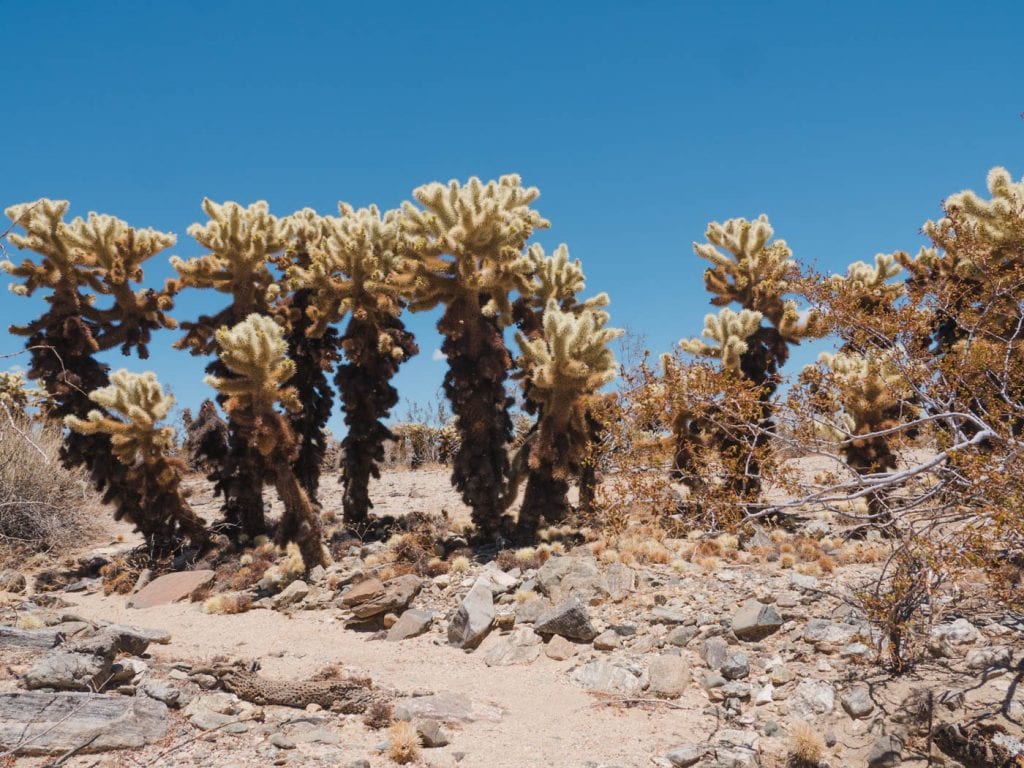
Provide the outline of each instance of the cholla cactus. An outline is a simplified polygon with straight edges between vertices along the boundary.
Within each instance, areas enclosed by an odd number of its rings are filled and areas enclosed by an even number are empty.
[[[85,419],[70,415],[63,420],[74,432],[83,435],[104,435],[110,438],[113,453],[127,470],[127,475],[139,496],[139,505],[116,506],[115,519],[124,518],[135,525],[151,547],[160,551],[172,551],[186,538],[199,545],[205,545],[209,541],[204,521],[195,514],[181,494],[180,483],[185,463],[172,455],[175,445],[173,427],[157,425],[167,417],[175,398],[164,394],[154,373],[135,374],[123,369],[111,374],[111,385],[91,392],[89,398],[104,410],[91,410]]]
[[[174,344],[194,355],[210,355],[216,352],[216,331],[223,326],[234,326],[252,313],[269,314],[281,291],[272,269],[272,260],[286,249],[290,233],[288,222],[272,215],[266,202],[260,201],[246,207],[234,202],[217,203],[206,198],[201,205],[210,219],[204,224],[193,224],[187,231],[211,253],[186,260],[172,257],[171,262],[179,277],[168,282],[168,290],[175,293],[185,288],[211,289],[227,295],[228,303],[216,312],[181,324],[186,334]],[[223,463],[209,476],[215,483],[215,492],[223,496],[225,521],[231,534],[254,537],[266,531],[262,491],[265,471],[258,452],[253,450],[234,425],[230,425],[229,444]],[[206,366],[207,374],[223,378],[231,377],[231,373],[216,357]]]
[[[446,307],[438,326],[445,339],[441,348],[450,365],[443,384],[462,436],[454,462],[453,481],[470,509],[479,534],[488,538],[499,530],[503,511],[502,492],[510,467],[506,449],[513,435],[505,384],[512,361],[501,332],[512,320],[512,294],[530,294],[534,263],[523,251],[534,230],[550,224],[529,206],[539,197],[539,190],[522,186],[519,176],[511,175],[484,184],[474,177],[464,185],[452,180],[447,186],[435,182],[413,192],[422,209],[406,202],[402,217],[403,252],[413,261],[407,281],[412,310],[430,309],[442,303]]]
[[[398,400],[398,393],[390,383],[401,364],[419,351],[410,332],[406,331],[400,317],[404,304],[395,280],[404,261],[399,254],[399,213],[392,210],[383,214],[374,206],[357,210],[345,203],[339,203],[340,217],[324,217],[320,237],[306,264],[297,264],[288,270],[289,283],[300,292],[310,293],[306,312],[310,325],[307,334],[312,337],[331,332],[330,325],[349,315],[349,321],[340,341],[346,360],[338,369],[335,380],[342,397],[348,433],[343,442],[344,517],[349,526],[364,525],[372,505],[368,490],[370,477],[379,477],[385,442],[395,437],[383,423]]]
[[[803,376],[831,407],[834,417],[818,423],[819,430],[825,437],[841,442],[840,451],[849,466],[860,474],[872,474],[891,470],[897,467],[897,457],[893,449],[897,435],[872,435],[899,426],[912,408],[910,401],[913,391],[898,348],[864,354],[851,351],[821,354],[818,366],[807,366]],[[869,512],[884,518],[882,497],[874,493],[867,499]]]
[[[9,372],[0,372],[0,403],[8,408],[9,412],[24,415],[27,409],[40,405],[42,394],[38,389],[28,387],[24,375],[20,372]]]
[[[724,368],[731,371],[739,371],[742,357],[749,349],[747,339],[758,331],[763,317],[761,313],[745,309],[737,313],[727,308],[722,308],[717,315],[711,314],[706,315],[703,336],[713,341],[713,345],[696,338],[681,340],[680,347],[689,354],[721,360]]]
[[[26,233],[8,236],[16,247],[33,251],[41,258],[16,265],[4,261],[1,268],[20,280],[10,287],[16,295],[29,296],[40,290],[46,293],[47,309],[38,319],[24,326],[13,326],[10,332],[26,337],[32,360],[28,376],[41,384],[47,394],[48,414],[57,419],[73,416],[83,418],[94,406],[87,393],[108,385],[108,366],[96,360],[96,353],[120,346],[124,355],[135,349],[144,359],[152,331],[176,326],[166,313],[173,304],[167,293],[132,287],[141,281],[144,262],[175,243],[174,235],[150,229],[135,229],[119,219],[90,212],[89,217],[63,221],[69,202],[42,199],[8,208],[5,214]],[[113,456],[109,435],[71,432],[66,437],[60,456],[66,467],[86,466],[97,489],[102,491],[106,502],[116,500],[122,513],[134,519],[142,503],[124,466]]]
[[[530,399],[539,406],[540,415],[539,428],[532,442],[527,440],[530,473],[518,525],[519,536],[524,539],[534,538],[542,517],[549,524],[561,521],[568,509],[567,494],[569,477],[579,473],[591,432],[587,417],[589,399],[616,377],[616,362],[609,345],[623,331],[605,327],[609,316],[604,311],[587,308],[578,312],[562,311],[552,297],[544,313],[543,337],[530,339],[522,331],[515,334],[522,353],[520,364],[525,382],[529,382]]]
[[[224,406],[232,422],[240,427],[241,435],[252,443],[264,460],[264,465],[271,474],[285,509],[277,534],[279,545],[294,542],[298,545],[307,568],[327,564],[327,557],[321,541],[322,533],[319,514],[299,482],[291,466],[297,443],[285,417],[275,408],[279,402],[288,412],[301,409],[295,389],[285,385],[295,372],[295,365],[287,356],[287,344],[280,326],[267,316],[252,314],[232,328],[224,327],[215,332],[221,361],[233,376],[229,377],[207,376],[206,381],[226,397]]]

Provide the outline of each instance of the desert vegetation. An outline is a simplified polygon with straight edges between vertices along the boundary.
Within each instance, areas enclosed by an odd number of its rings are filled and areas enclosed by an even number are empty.
[[[548,254],[530,238],[551,225],[535,207],[541,194],[515,175],[422,185],[395,211],[340,203],[337,217],[306,209],[277,218],[265,203],[202,202],[208,221],[188,229],[206,255],[170,259],[177,276],[163,287],[146,287],[143,265],[176,243],[175,236],[95,213],[66,222],[67,202],[44,199],[9,207],[10,245],[29,254],[20,264],[4,261],[15,295],[43,294],[45,311],[10,330],[25,339],[29,370],[0,375],[0,540],[10,550],[58,548],[86,524],[80,510],[107,507],[146,541],[136,558],[155,572],[191,567],[201,558],[214,574],[214,592],[202,594],[208,614],[240,615],[262,598],[281,608],[312,579],[331,580],[338,563],[359,557],[369,605],[406,608],[425,578],[446,586],[487,562],[492,582],[476,581],[462,608],[495,585],[576,551],[617,572],[643,566],[678,574],[695,567],[710,578],[726,564],[764,565],[813,578],[857,562],[871,566],[843,587],[844,603],[867,623],[878,663],[892,676],[905,675],[925,661],[935,625],[981,601],[1007,612],[1020,609],[1024,563],[1024,184],[998,167],[989,173],[987,193],[953,193],[922,230],[931,243],[914,256],[900,251],[851,264],[843,275],[816,274],[775,233],[766,216],[712,222],[692,250],[702,261],[710,306],[701,337],[617,361],[611,298],[603,292],[584,299],[585,274],[564,244]],[[182,352],[206,358],[211,396],[178,434],[166,421],[173,402],[151,372],[111,371],[98,355],[113,349],[145,360],[153,331],[180,327]],[[445,404],[400,420],[394,376],[419,349],[406,324],[408,314],[440,308]],[[397,459],[413,474],[436,465],[450,467],[452,488],[470,513],[465,521],[438,510],[388,518],[375,515],[374,491]],[[789,765],[822,765],[829,743],[808,723],[793,721],[787,749]],[[386,711],[391,761],[412,764],[429,736]],[[173,298],[185,289],[204,292],[220,308],[195,318],[174,318]],[[220,501],[217,520],[198,514],[186,485],[202,472]],[[794,347],[810,339],[833,346],[799,371],[787,366]],[[479,642],[471,615],[449,623],[449,641],[471,651]],[[334,459],[327,424],[337,405],[348,430]],[[332,508],[322,482],[340,469],[341,509]],[[385,615],[352,600],[353,623]],[[273,488],[280,512],[268,515],[264,488]],[[609,628],[601,650],[617,649],[622,638]],[[526,612],[532,593],[510,598]]]

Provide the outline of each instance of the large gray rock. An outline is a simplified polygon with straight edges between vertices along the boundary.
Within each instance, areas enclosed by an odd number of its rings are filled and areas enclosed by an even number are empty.
[[[469,651],[478,646],[491,629],[495,618],[495,611],[492,592],[487,582],[478,580],[466,595],[449,624],[448,631],[448,642]]]
[[[272,607],[277,611],[290,606],[299,602],[306,598],[310,592],[310,588],[306,582],[301,580],[295,580],[289,584],[280,592],[271,598]]]
[[[167,709],[164,704],[146,697],[125,697],[86,693],[29,693],[0,694],[0,750],[23,754],[57,754],[71,751],[92,752],[129,748],[139,748],[162,739],[167,731]]]
[[[980,638],[980,631],[967,620],[962,618],[949,623],[936,626],[932,628],[929,634],[927,645],[929,652],[938,657],[952,657],[965,654],[966,646],[973,645]]]
[[[903,739],[894,734],[879,736],[870,748],[867,757],[868,768],[894,768],[900,764],[902,760]]]
[[[398,621],[389,629],[386,639],[391,642],[395,642],[421,635],[428,631],[433,621],[433,612],[419,609],[408,609],[402,613]]]
[[[615,602],[620,602],[636,591],[637,585],[637,572],[622,563],[615,562],[608,566],[604,575],[609,598]]]
[[[0,626],[0,647],[8,646],[25,648],[46,649],[51,649],[63,642],[64,635],[61,631],[52,628],[30,629],[20,629],[12,627]]]
[[[353,616],[361,620],[373,618],[386,613],[397,613],[408,607],[422,587],[422,579],[412,574],[408,574],[388,581],[384,585],[384,593],[378,596],[364,601],[352,607]]]
[[[539,617],[534,626],[536,632],[543,635],[559,635],[566,638],[583,642],[591,642],[598,634],[592,623],[588,612],[586,608],[577,597],[573,597],[550,609]]]
[[[595,561],[587,557],[573,556],[551,557],[538,571],[536,577],[540,590],[557,602],[574,596],[587,603],[599,598],[607,597],[609,593],[608,586]]]
[[[713,636],[706,639],[701,649],[701,656],[709,668],[716,671],[720,669],[728,654],[728,645],[725,639],[720,636]]]
[[[732,621],[732,629],[737,638],[746,641],[755,641],[763,639],[776,632],[783,625],[783,620],[774,606],[763,604],[756,600],[748,600],[734,615]]]
[[[465,723],[480,721],[500,722],[505,712],[499,707],[472,700],[461,694],[449,692],[442,692],[426,696],[401,699],[394,705],[394,716],[395,720],[432,719],[448,723],[457,722]]]
[[[101,690],[111,677],[112,657],[97,654],[79,653],[62,649],[56,649],[47,654],[25,673],[22,679],[23,684],[29,690],[44,689],[52,689],[60,691],[90,691]]]
[[[570,680],[585,689],[605,693],[625,695],[637,695],[643,691],[643,681],[640,676],[628,668],[603,661],[593,661],[573,669],[569,674]]]
[[[484,651],[484,661],[487,666],[502,666],[523,665],[531,663],[539,657],[543,648],[543,640],[530,627],[520,626],[513,631],[508,637],[503,637]]]
[[[745,653],[737,653],[729,656],[724,660],[719,669],[723,677],[729,680],[736,680],[744,678],[749,674],[749,660]]]
[[[666,754],[665,757],[673,768],[687,768],[699,762],[709,751],[709,747],[704,745],[683,745],[675,748]]]
[[[846,691],[841,696],[840,701],[843,708],[850,717],[854,719],[858,719],[866,717],[871,714],[875,707],[870,695],[870,689],[866,686],[861,685],[853,687]]]
[[[655,658],[650,665],[648,672],[649,678],[648,692],[655,696],[669,698],[676,698],[682,694],[688,686],[690,681],[690,669],[688,664],[682,657],[674,655],[662,655]]]
[[[568,659],[575,655],[577,651],[576,646],[569,640],[555,634],[547,643],[544,650],[546,656],[557,661],[563,661]]]
[[[803,640],[811,644],[818,650],[824,653],[832,653],[837,652],[850,643],[866,630],[858,625],[835,623],[825,619],[814,618],[808,621],[804,628]]]

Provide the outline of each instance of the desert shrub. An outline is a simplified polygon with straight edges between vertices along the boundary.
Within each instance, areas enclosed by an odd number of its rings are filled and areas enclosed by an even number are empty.
[[[404,765],[416,761],[420,755],[420,739],[415,727],[411,723],[404,721],[399,721],[390,726],[388,733],[389,745],[387,754],[393,762]]]
[[[59,460],[63,433],[57,424],[37,423],[0,410],[0,561],[19,557],[26,552],[43,551],[57,554],[80,544],[92,527],[92,521],[100,507],[99,497],[89,487],[87,477],[81,469],[66,469]]]

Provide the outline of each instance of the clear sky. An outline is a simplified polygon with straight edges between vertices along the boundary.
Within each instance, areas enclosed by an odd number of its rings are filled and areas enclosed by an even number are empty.
[[[709,220],[766,213],[801,260],[832,271],[881,251],[917,250],[921,222],[937,215],[942,197],[966,187],[983,188],[987,169],[998,164],[1024,175],[1024,91],[1020,45],[1024,3],[1006,2],[551,2],[344,3],[196,2],[52,3],[0,0],[0,70],[2,77],[0,205],[46,197],[70,199],[74,215],[94,210],[180,235],[173,252],[186,258],[203,252],[184,230],[202,217],[200,199],[267,200],[280,216],[307,205],[334,214],[337,201],[395,207],[423,182],[516,172],[543,192],[536,206],[554,225],[536,239],[550,249],[564,241],[585,266],[589,292],[609,291],[613,323],[641,333],[655,352],[700,331],[708,305],[701,278],[704,263],[690,250]],[[203,362],[171,349],[174,334],[157,336],[150,361],[112,358],[114,366],[153,369],[186,406],[210,394],[200,379]],[[423,352],[397,379],[403,399],[430,400],[444,373],[432,314],[410,320]],[[0,297],[0,327],[29,318],[39,304],[4,292]],[[187,290],[174,314],[189,319],[223,298]],[[171,273],[159,256],[146,275],[155,286]],[[19,350],[23,341],[0,332],[0,353]],[[813,356],[807,349],[794,358],[791,371]]]

